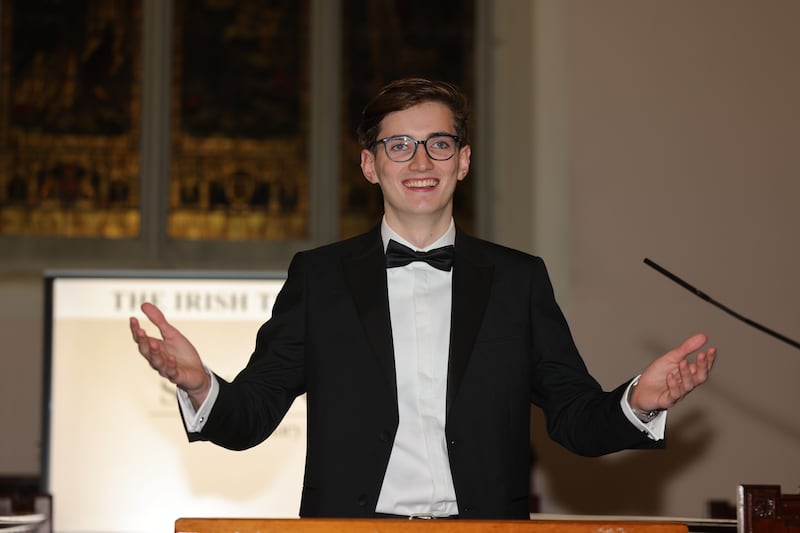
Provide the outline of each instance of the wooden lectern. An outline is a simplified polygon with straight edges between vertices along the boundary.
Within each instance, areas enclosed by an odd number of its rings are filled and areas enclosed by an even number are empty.
[[[484,520],[453,520],[445,519],[423,520],[385,519],[329,519],[305,518],[301,519],[193,518],[184,518],[176,520],[175,533],[407,533],[485,533],[602,533],[606,532],[621,533],[687,533],[687,524],[675,522],[647,522],[603,520],[502,520],[498,521]]]

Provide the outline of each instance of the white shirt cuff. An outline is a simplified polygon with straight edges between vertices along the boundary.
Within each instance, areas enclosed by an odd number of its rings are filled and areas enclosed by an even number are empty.
[[[635,414],[628,400],[631,388],[638,383],[640,376],[637,376],[628,386],[625,391],[620,402],[623,412],[628,420],[636,427],[645,433],[651,440],[663,440],[665,433],[665,429],[667,414],[666,410],[660,412],[654,419],[647,423],[642,422]]]
[[[206,370],[210,378],[210,388],[206,398],[199,409],[195,410],[188,395],[184,390],[177,388],[177,398],[187,432],[194,433],[200,432],[203,428],[210,412],[215,402],[219,392],[219,385],[216,377],[207,367]]]

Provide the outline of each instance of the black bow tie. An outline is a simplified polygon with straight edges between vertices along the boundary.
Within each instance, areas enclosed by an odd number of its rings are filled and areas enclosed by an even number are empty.
[[[415,261],[423,261],[440,270],[447,271],[451,270],[453,263],[454,246],[450,245],[434,249],[426,252],[414,250],[393,240],[390,240],[386,250],[386,264],[387,268],[398,267],[407,265]]]

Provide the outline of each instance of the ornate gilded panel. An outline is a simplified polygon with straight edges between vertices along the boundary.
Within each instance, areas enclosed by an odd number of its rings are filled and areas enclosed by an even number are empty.
[[[472,96],[474,85],[474,2],[462,0],[343,0],[343,78],[346,82],[343,88],[343,104],[341,188],[341,232],[343,236],[356,234],[376,224],[382,212],[382,199],[378,188],[365,180],[359,168],[360,149],[355,132],[363,105],[386,83],[402,77],[419,76],[448,81],[457,84],[468,96]],[[462,227],[471,231],[474,224],[473,174],[458,185],[455,201],[455,218]]]
[[[3,0],[2,5],[2,71],[0,81],[0,235],[126,238],[138,236],[140,224],[138,200],[140,111],[140,81],[141,2],[137,0]]]
[[[309,185],[308,172],[308,90],[309,2],[304,0],[181,0],[176,3],[172,124],[172,160],[168,236],[176,239],[273,240],[306,238],[308,234]]]

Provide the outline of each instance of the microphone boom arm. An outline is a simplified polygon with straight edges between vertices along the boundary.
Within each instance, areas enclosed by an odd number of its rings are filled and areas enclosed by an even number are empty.
[[[663,275],[694,294],[700,298],[717,307],[732,316],[761,331],[770,335],[800,350],[800,343],[783,335],[740,314],[727,307],[672,273],[646,257],[643,262]]]

